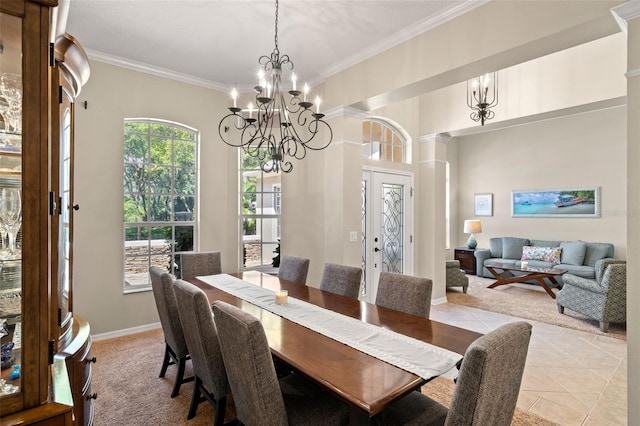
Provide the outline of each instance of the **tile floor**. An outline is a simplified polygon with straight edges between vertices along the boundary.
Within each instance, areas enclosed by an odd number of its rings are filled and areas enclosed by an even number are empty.
[[[534,325],[518,403],[520,409],[529,411],[564,426],[600,426],[627,425],[627,341],[527,320]],[[454,304],[447,303],[431,307],[430,318],[463,328],[486,333],[505,323],[520,319],[509,316]]]

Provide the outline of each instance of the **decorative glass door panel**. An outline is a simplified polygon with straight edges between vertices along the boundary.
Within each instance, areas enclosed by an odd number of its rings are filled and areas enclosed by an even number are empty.
[[[380,241],[381,239],[381,271],[403,274],[403,264],[404,254],[403,250],[404,242],[404,185],[396,184],[382,183],[381,188],[382,193],[380,219],[382,223]]]

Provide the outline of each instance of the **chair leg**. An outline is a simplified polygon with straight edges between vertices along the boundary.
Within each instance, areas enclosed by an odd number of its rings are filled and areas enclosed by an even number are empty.
[[[564,314],[564,306],[563,306],[559,304],[557,305],[558,311],[560,314]]]
[[[600,321],[600,328],[602,332],[608,332],[609,324],[609,322],[606,322]]]
[[[165,375],[167,369],[171,362],[170,352],[169,347],[166,343],[165,345],[165,352],[160,374],[159,373],[159,378],[163,378]]]
[[[189,420],[195,417],[196,413],[197,407],[200,401],[200,395],[202,380],[196,375],[195,378],[192,397],[190,406],[187,419]]]
[[[178,369],[176,374],[175,383],[171,394],[171,398],[175,397],[179,394],[179,390],[181,385],[184,381],[184,378],[183,380],[185,370],[186,358],[185,359],[184,357],[179,359],[178,365]]]
[[[216,400],[215,410],[216,412],[214,426],[222,426],[224,425],[224,421],[226,406],[226,396],[222,396]]]
[[[463,286],[463,293],[466,294],[467,292],[467,286]]]

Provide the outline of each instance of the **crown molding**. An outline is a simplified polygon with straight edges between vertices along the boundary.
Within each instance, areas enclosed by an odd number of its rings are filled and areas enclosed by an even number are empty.
[[[210,81],[164,68],[154,66],[144,63],[104,53],[97,50],[85,49],[89,59],[128,69],[153,75],[197,86],[224,92],[229,90],[228,85]]]
[[[330,119],[346,117],[350,118],[365,119],[369,117],[369,115],[367,112],[360,109],[349,106],[341,105],[343,106],[338,106],[325,111],[325,120],[330,120]]]
[[[420,136],[417,138],[417,142],[419,143],[438,142],[446,144],[452,139],[452,137],[446,134],[438,133],[436,134],[426,135]]]
[[[611,12],[622,32],[627,34],[628,22],[634,19],[640,18],[640,1],[636,0],[630,0],[611,9]]]
[[[472,10],[490,1],[491,0],[468,0],[445,13],[433,18],[427,19],[405,28],[384,39],[361,50],[359,53],[322,70],[318,73],[320,82],[348,68],[398,45],[412,38],[447,22]]]

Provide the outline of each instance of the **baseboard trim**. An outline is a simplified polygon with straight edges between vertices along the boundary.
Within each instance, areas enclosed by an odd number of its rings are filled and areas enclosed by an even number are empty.
[[[92,335],[92,340],[97,341],[119,337],[125,336],[129,335],[161,328],[160,322],[156,322],[158,323],[154,323],[135,327],[119,330]]]
[[[432,299],[431,304],[432,305],[438,305],[443,304],[448,302],[446,296],[441,298],[436,299]]]

